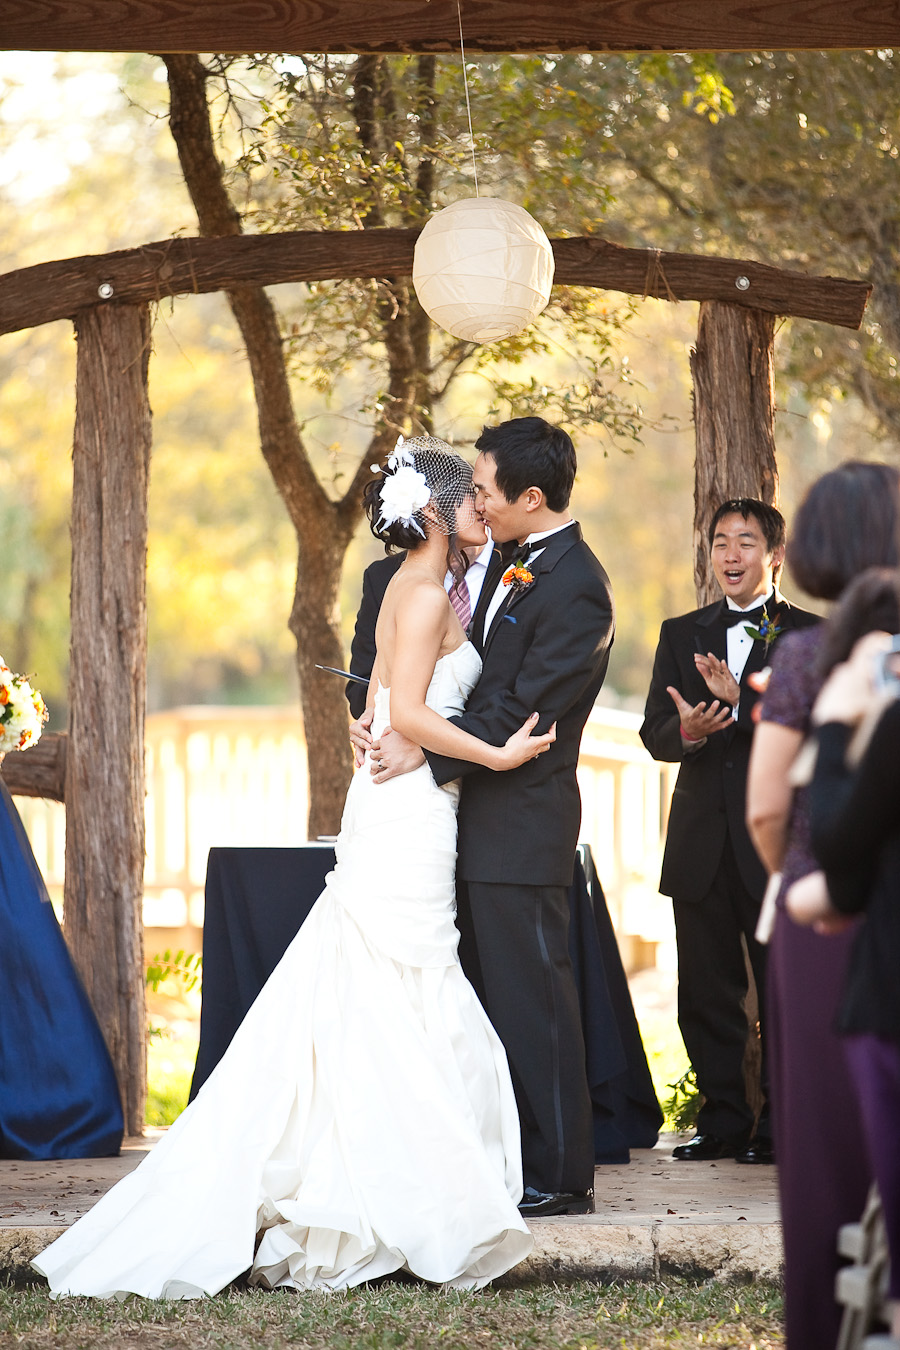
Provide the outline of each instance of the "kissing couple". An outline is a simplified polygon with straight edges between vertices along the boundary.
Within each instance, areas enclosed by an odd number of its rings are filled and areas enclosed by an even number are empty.
[[[605,674],[614,627],[610,583],[567,510],[577,462],[569,436],[538,418],[523,418],[483,431],[475,471],[445,443],[428,436],[402,441],[367,489],[365,506],[374,534],[404,554],[380,605],[367,717],[352,732],[369,764],[352,781],[326,887],[200,1092],[141,1165],[33,1262],[57,1294],[189,1297],[215,1293],[241,1274],[264,1286],[344,1288],[401,1270],[450,1287],[480,1287],[526,1257],[533,1243],[523,1217],[592,1209],[593,1137],[580,1018],[567,946],[568,900],[581,814],[575,774],[581,733]],[[517,567],[492,556],[468,639],[444,586],[445,574],[464,575],[465,554],[487,542],[486,524],[496,542],[521,545]]]

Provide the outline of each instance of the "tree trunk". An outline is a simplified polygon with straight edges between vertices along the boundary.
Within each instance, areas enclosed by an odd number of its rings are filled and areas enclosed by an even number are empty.
[[[306,452],[293,410],[281,332],[274,306],[262,286],[234,285],[226,292],[246,349],[256,399],[261,449],[297,534],[298,568],[290,624],[297,643],[297,666],[308,751],[310,783],[309,837],[337,833],[352,765],[344,691],[337,677],[315,670],[315,664],[343,665],[338,602],[340,571],[344,554],[362,515],[362,493],[373,461],[381,461],[393,445],[399,431],[408,429],[419,399],[427,407],[410,332],[410,286],[385,280],[388,293],[380,302],[383,340],[387,354],[388,372],[381,413],[370,442],[341,500],[333,501],[318,480]],[[170,124],[184,178],[197,214],[201,233],[221,242],[242,235],[241,218],[230,199],[215,148],[206,93],[207,72],[196,55],[165,55],[171,97]],[[373,118],[363,116],[365,101],[374,95],[375,63],[362,57],[354,82],[359,88],[360,137],[368,152]],[[424,57],[425,96],[429,97],[435,62]],[[428,351],[420,338],[419,353]]]
[[[146,673],[146,571],[148,479],[152,421],[146,388],[151,334],[148,308],[116,305],[82,311],[76,318],[77,358],[72,524],[72,618],[66,782],[65,932],[110,1049],[120,1085],[127,1134],[141,1134],[146,1090],[145,1015],[142,921],[144,854],[144,732]]]
[[[694,570],[698,605],[704,606],[722,595],[712,570],[707,531],[718,506],[729,498],[752,497],[777,505],[778,487],[774,431],[774,316],[766,312],[716,302],[704,302],[700,307],[697,343],[691,354],[696,445],[695,471]],[[744,1069],[748,1099],[758,1112],[762,1103],[760,1042],[758,1036],[759,1000],[745,947],[748,988],[747,1004],[748,1038]]]
[[[331,500],[317,479],[305,451],[294,413],[277,314],[264,288],[244,284],[227,291],[227,297],[242,336],[253,380],[262,452],[298,537],[298,570],[290,627],[297,641],[297,665],[308,752],[310,792],[309,838],[337,832],[352,768],[347,709],[343,689],[338,678],[315,670],[315,662],[342,667],[343,657],[337,596],[342,557],[361,513],[359,485],[348,533],[339,504]],[[168,70],[171,102],[170,123],[183,174],[204,235],[235,236],[242,232],[241,219],[229,197],[214,146],[206,97],[206,72],[196,55],[164,57]]]
[[[307,835],[310,839],[337,834],[347,788],[349,747],[347,710],[343,682],[338,676],[315,669],[316,663],[339,668],[343,667],[343,647],[338,633],[340,580],[347,541],[337,530],[323,530],[317,535],[304,532],[298,540],[298,565],[294,599],[289,625],[295,639],[301,701],[308,753],[310,804]]]
[[[708,604],[722,593],[712,573],[707,533],[716,508],[728,498],[747,496],[777,505],[778,489],[774,431],[774,317],[769,313],[716,302],[704,302],[700,307],[697,343],[691,354],[696,445],[695,473],[694,572],[698,605]]]

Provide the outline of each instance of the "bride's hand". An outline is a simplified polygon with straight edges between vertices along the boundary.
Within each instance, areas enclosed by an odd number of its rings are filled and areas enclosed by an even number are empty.
[[[499,770],[513,769],[547,751],[556,739],[556,724],[555,721],[546,734],[536,736],[531,733],[539,718],[539,713],[533,713],[526,721],[521,728],[511,735],[499,753],[501,762],[497,765]]]

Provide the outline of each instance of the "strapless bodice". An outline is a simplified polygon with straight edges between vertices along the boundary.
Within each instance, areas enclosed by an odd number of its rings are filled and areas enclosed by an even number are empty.
[[[461,713],[464,709],[466,701],[481,673],[482,662],[476,648],[468,641],[459,647],[439,658],[435,665],[434,672],[426,693],[426,705],[446,717]],[[377,737],[390,721],[390,689],[379,684],[375,695],[373,733]]]

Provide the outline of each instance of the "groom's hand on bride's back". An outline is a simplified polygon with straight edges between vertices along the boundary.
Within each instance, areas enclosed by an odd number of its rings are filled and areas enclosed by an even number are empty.
[[[360,768],[364,762],[366,753],[372,748],[372,738],[370,730],[374,715],[374,709],[366,709],[359,718],[350,723],[350,737],[354,750],[355,767]]]
[[[426,761],[421,747],[410,741],[399,732],[387,726],[372,746],[371,763],[370,771],[376,783],[381,783],[419,768]]]

